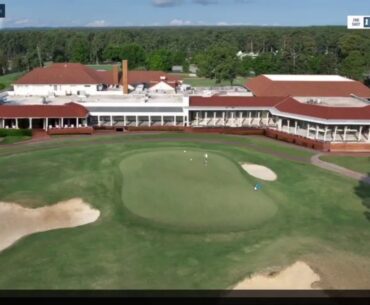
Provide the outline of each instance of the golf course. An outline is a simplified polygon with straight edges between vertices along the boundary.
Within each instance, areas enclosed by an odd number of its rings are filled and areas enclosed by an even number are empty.
[[[303,262],[311,268],[320,280],[315,282],[315,287],[322,289],[370,289],[370,186],[317,167],[309,163],[314,151],[259,137],[175,134],[137,134],[102,136],[58,137],[45,141],[0,146],[0,230],[19,230],[32,218],[26,213],[35,213],[32,224],[17,235],[13,242],[2,249],[0,231],[0,289],[229,289],[255,274],[281,271],[298,262]],[[244,164],[263,166],[277,177],[269,182],[244,169]],[[74,213],[80,213],[85,219],[70,218],[67,207],[72,207]],[[7,222],[1,223],[1,206],[6,213]],[[34,221],[49,222],[49,226],[39,227]],[[16,217],[12,210],[21,211],[24,218]],[[64,224],[59,210],[68,221]]]

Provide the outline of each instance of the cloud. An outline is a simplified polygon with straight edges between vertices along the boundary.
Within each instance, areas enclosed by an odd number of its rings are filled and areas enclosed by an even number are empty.
[[[152,5],[156,6],[157,7],[171,7],[181,5],[183,2],[183,0],[152,0]]]
[[[109,25],[105,20],[96,20],[91,22],[85,25],[88,27],[105,27]]]
[[[172,26],[186,26],[186,25],[188,26],[193,24],[192,22],[188,20],[174,19],[169,23]]]
[[[193,3],[203,5],[205,5],[203,6],[217,4],[220,2],[217,0],[193,0]]]

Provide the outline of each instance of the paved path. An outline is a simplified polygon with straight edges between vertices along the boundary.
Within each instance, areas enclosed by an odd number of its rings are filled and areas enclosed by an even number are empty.
[[[339,174],[365,183],[370,184],[370,177],[365,174],[354,171],[348,169],[335,164],[324,161],[319,158],[325,154],[320,153],[315,155],[311,158],[311,163],[316,166]]]

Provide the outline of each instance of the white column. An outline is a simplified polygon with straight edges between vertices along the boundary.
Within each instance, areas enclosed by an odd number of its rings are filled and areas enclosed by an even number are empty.
[[[333,142],[335,142],[337,137],[338,126],[335,126],[333,140]]]
[[[258,126],[260,126],[261,120],[261,114],[262,113],[258,112],[258,120],[257,118],[258,122]]]
[[[370,142],[370,126],[367,127],[369,128],[368,135],[367,142]]]
[[[80,127],[79,126],[79,120],[80,119],[76,118],[76,128]]]
[[[205,111],[205,115],[204,122],[205,120],[205,125],[208,126],[208,115],[207,111]]]
[[[267,112],[267,123],[265,124],[269,125],[270,118],[270,114],[271,113]]]
[[[217,115],[215,111],[213,114],[213,125],[216,126],[217,122]]]
[[[152,123],[152,119],[150,115],[148,117],[148,126],[151,127]]]
[[[124,114],[124,126],[128,125],[127,124],[127,118]]]
[[[189,116],[190,115],[186,116],[187,126],[189,126]]]
[[[222,113],[223,125],[225,126],[226,125],[225,112]]]
[[[47,131],[49,127],[49,119],[47,118],[45,119],[45,123],[46,127],[45,125],[45,130]]]
[[[290,135],[290,120],[288,120],[288,121],[287,124],[288,122],[287,129],[288,127],[288,132]]]
[[[97,117],[98,117],[98,126],[101,126],[101,122],[99,114]],[[64,127],[64,118],[62,118],[62,127]]]
[[[162,114],[161,119],[161,126],[164,126],[164,117]]]
[[[29,118],[29,129],[32,129],[32,118]],[[17,126],[17,128],[18,128],[18,127]]]
[[[186,118],[183,114],[183,125],[185,128],[186,122]]]
[[[319,138],[319,125],[316,125],[316,134],[315,139],[318,140]]]
[[[110,116],[110,126],[113,126],[113,116]],[[76,124],[76,126],[77,126],[77,125]]]
[[[16,121],[15,126],[17,130],[18,128],[18,118],[16,118]]]
[[[329,127],[325,126],[324,138],[324,142],[326,142],[327,138],[327,134],[328,128]]]
[[[309,138],[310,134],[310,124],[307,124],[307,132],[306,137]]]
[[[362,134],[363,126],[360,126],[359,131],[358,141],[360,142],[362,139]]]
[[[232,121],[231,125],[234,126],[235,122],[234,116],[234,112],[232,110],[231,115],[231,123]]]
[[[136,127],[140,126],[139,125],[139,122],[137,114],[136,116]]]
[[[278,118],[278,131],[281,131],[282,129],[282,119],[280,118]]]
[[[243,125],[243,112],[241,111],[239,115],[240,115],[239,120],[239,126],[242,127]]]
[[[347,134],[347,130],[348,128],[346,125],[344,129],[343,141],[346,141]]]
[[[197,110],[196,115],[196,126],[199,126],[199,113]]]
[[[175,115],[174,118],[174,126],[177,126],[177,120]]]
[[[249,119],[249,126],[253,125],[252,124],[252,113],[250,110],[248,115],[249,115],[248,121]]]
[[[295,135],[299,134],[298,133],[298,121],[295,121]]]

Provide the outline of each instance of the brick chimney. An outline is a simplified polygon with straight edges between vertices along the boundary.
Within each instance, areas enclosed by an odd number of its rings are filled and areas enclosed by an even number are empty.
[[[122,63],[122,78],[123,92],[124,94],[128,94],[128,62],[127,60],[123,60]]]
[[[118,65],[114,65],[113,68],[112,72],[113,74],[113,83],[114,85],[118,85],[119,83],[119,72]]]

